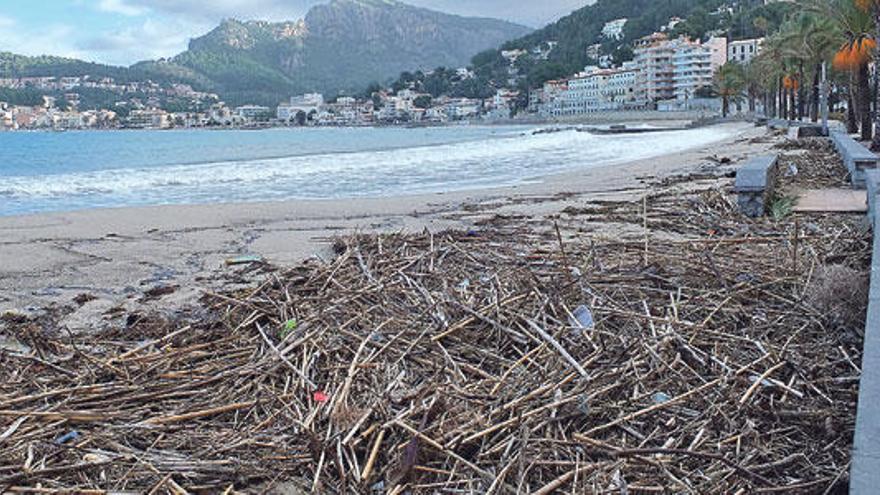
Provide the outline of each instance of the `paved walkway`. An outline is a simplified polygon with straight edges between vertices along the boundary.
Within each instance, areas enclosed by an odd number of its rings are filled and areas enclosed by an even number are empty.
[[[796,204],[793,208],[795,212],[867,212],[867,196],[865,190],[842,189],[823,189],[821,190],[803,190],[798,193],[798,200]]]

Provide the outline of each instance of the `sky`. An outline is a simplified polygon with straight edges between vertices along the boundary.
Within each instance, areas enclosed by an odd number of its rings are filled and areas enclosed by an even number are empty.
[[[185,49],[189,40],[208,32],[224,18],[255,19],[276,21],[301,19],[310,6],[330,0],[0,0],[0,50],[26,55],[58,55],[117,65],[129,65],[138,61],[174,56]],[[410,4],[461,15],[503,18],[533,27],[540,27],[586,4],[590,0],[406,0]]]

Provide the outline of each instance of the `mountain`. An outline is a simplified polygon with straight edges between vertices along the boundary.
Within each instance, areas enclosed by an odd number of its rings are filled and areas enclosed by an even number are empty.
[[[199,87],[217,92],[231,103],[252,102],[273,104],[292,94],[315,91],[333,94],[341,91],[358,92],[374,81],[386,82],[405,70],[442,66],[455,67],[467,65],[473,54],[531,32],[529,28],[500,20],[456,16],[416,7],[392,0],[332,0],[329,4],[314,6],[302,20],[295,22],[278,22],[225,20],[211,32],[191,41],[187,51],[169,60],[146,62],[133,66],[137,71],[168,77],[176,74]]]
[[[394,0],[332,0],[326,4],[314,6],[302,20],[292,22],[241,21],[229,19],[207,34],[191,41],[186,51],[170,59],[140,62],[129,68],[117,67],[58,57],[27,57],[0,52],[0,77],[89,75],[114,78],[120,81],[151,80],[162,83],[178,82],[191,84],[195,89],[219,93],[229,104],[257,103],[274,105],[294,94],[317,91],[332,95],[341,92],[360,92],[372,82],[387,82],[404,70],[465,66],[474,54],[531,32],[530,28],[495,19],[456,16],[413,6]]]

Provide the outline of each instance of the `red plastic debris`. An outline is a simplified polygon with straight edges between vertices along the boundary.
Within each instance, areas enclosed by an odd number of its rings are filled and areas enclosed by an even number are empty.
[[[325,393],[321,391],[317,391],[313,393],[313,398],[316,402],[323,403],[327,402],[329,400],[329,396]]]

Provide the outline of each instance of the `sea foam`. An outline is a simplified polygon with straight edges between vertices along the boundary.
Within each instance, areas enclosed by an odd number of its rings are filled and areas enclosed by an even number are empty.
[[[549,133],[516,132],[478,141],[373,151],[316,154],[292,157],[65,173],[61,174],[4,177],[0,187],[0,214],[4,214],[114,206],[261,201],[296,199],[328,199],[438,192],[514,185],[558,173],[643,159],[707,145],[729,137],[730,131],[722,127],[694,130],[628,135],[597,135],[571,130]]]

